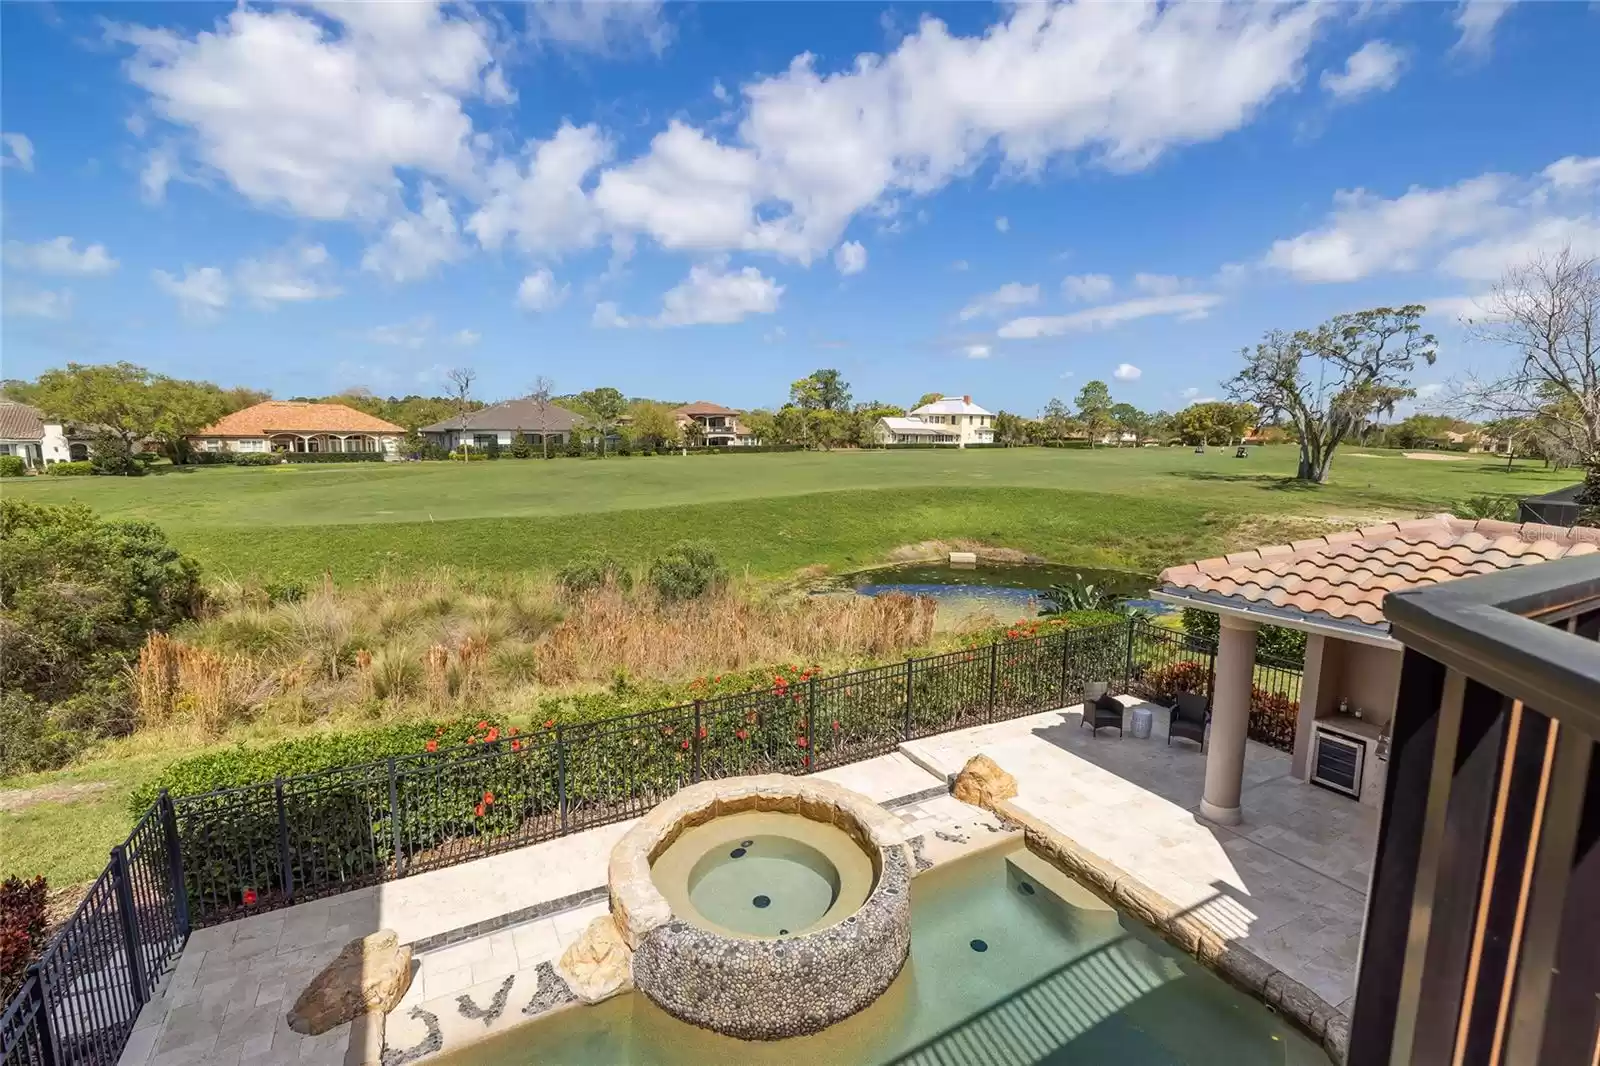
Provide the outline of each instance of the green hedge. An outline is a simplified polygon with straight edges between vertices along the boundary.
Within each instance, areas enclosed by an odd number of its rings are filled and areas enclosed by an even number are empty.
[[[283,461],[282,455],[275,453],[257,453],[241,453],[234,456],[233,465],[245,467],[271,466],[280,465]]]
[[[90,476],[94,471],[92,462],[86,461],[57,462],[50,464],[46,467],[46,472],[53,476]]]
[[[959,446],[954,443],[888,443],[875,446],[882,450],[955,450]]]
[[[1303,663],[1306,649],[1306,632],[1294,629],[1265,624],[1259,628],[1257,635],[1257,653],[1259,657]],[[1219,638],[1219,615],[1194,608],[1182,608],[1184,632],[1215,644]]]
[[[0,455],[0,477],[24,477],[27,472],[26,464],[21,456],[9,455]]]
[[[1045,441],[1042,446],[1050,448],[1077,449],[1084,449],[1086,450],[1091,448],[1091,442],[1084,440],[1063,440],[1059,441]]]
[[[289,463],[334,463],[379,462],[384,461],[386,457],[385,452],[331,452],[303,453],[285,452],[276,454]]]
[[[708,446],[687,448],[688,455],[744,454],[753,454],[797,452],[806,450],[806,446],[799,444],[774,444],[770,445],[732,445],[712,447]]]

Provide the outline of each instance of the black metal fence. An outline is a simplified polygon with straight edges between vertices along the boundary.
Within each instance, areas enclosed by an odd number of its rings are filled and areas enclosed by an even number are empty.
[[[804,774],[892,752],[901,741],[1076,704],[1086,682],[1107,681],[1112,690],[1163,701],[1180,691],[1210,691],[1214,650],[1211,644],[1131,618],[1127,623],[1059,631],[826,677],[812,676],[758,690],[518,736],[176,799],[163,793],[50,947],[0,1021],[4,1063],[113,1063],[164,968],[175,959],[190,929],[448,866],[640,815],[686,784],[704,779],[768,772]]]

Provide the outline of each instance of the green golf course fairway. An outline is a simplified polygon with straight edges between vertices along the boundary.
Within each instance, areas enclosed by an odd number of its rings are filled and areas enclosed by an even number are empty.
[[[498,571],[554,567],[596,549],[630,560],[647,560],[665,544],[684,539],[706,540],[735,569],[769,577],[819,562],[836,568],[870,564],[900,544],[961,538],[1027,551],[1063,562],[1148,569],[1220,551],[1265,522],[1340,515],[1354,520],[1435,512],[1473,494],[1530,495],[1573,483],[1577,474],[1475,455],[1452,461],[1408,459],[1395,452],[1341,450],[1324,487],[1293,482],[1295,447],[1252,448],[1249,459],[1235,459],[1233,449],[1021,449],[876,451],[429,463],[180,468],[162,467],[145,479],[37,477],[4,485],[5,494],[38,503],[82,502],[105,516],[153,521],[215,575],[307,578],[330,572],[340,582],[443,566]]]

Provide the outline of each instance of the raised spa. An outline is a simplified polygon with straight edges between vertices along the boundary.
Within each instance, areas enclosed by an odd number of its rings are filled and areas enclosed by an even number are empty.
[[[701,783],[685,789],[657,807],[624,836],[613,851],[609,874],[612,916],[630,949],[634,985],[667,1013],[712,1030],[747,1039],[777,1039],[821,1030],[867,1007],[891,984],[906,960],[910,936],[909,887],[915,868],[901,822],[863,796],[825,781],[773,775]]]

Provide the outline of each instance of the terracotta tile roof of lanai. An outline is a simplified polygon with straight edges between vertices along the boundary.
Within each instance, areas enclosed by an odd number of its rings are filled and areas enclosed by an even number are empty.
[[[395,434],[405,432],[399,426],[341,404],[289,401],[266,401],[228,415],[199,431],[193,436],[240,437],[253,437],[282,432],[382,433]]]
[[[44,433],[44,425],[40,412],[31,406],[14,401],[4,400],[0,402],[0,439],[11,440],[42,440]]]
[[[698,414],[709,415],[738,415],[739,411],[707,401],[701,401],[687,404],[674,410],[673,414],[686,417]]]
[[[1387,629],[1381,605],[1386,593],[1559,558],[1600,552],[1600,529],[1460,519],[1442,514],[1429,518],[1387,523],[1288,544],[1264,547],[1167,569],[1160,574],[1161,593],[1286,617]]]

